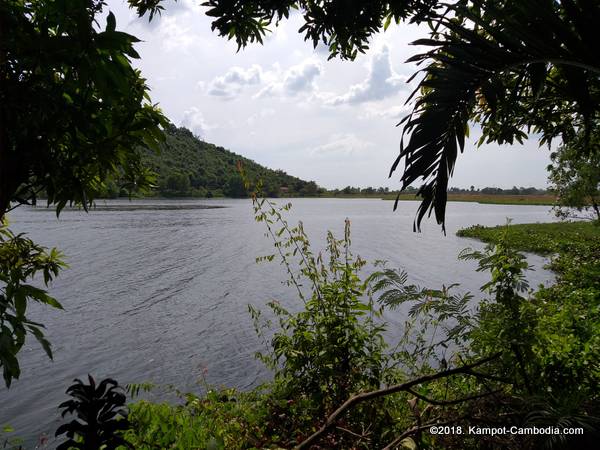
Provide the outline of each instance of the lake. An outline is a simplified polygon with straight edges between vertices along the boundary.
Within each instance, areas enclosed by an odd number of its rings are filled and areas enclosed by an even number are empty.
[[[63,250],[70,268],[62,272],[49,291],[64,305],[64,312],[33,305],[29,318],[43,322],[54,349],[54,361],[48,360],[36,341],[29,340],[19,356],[23,373],[10,389],[0,387],[0,427],[10,423],[31,446],[43,432],[51,437],[60,422],[57,405],[66,399],[64,392],[73,379],[91,373],[97,378],[112,377],[123,383],[151,381],[162,385],[172,384],[183,390],[199,391],[198,379],[204,371],[208,383],[248,389],[267,379],[269,374],[252,355],[261,348],[248,314],[247,305],[263,306],[273,298],[294,309],[300,306],[292,288],[283,285],[286,273],[278,263],[256,264],[255,257],[275,252],[271,242],[264,235],[264,225],[254,221],[250,200],[211,199],[207,200],[120,200],[98,202],[99,208],[88,213],[68,209],[57,219],[53,209],[20,207],[9,215],[13,231],[27,232],[34,241]],[[373,199],[292,199],[293,207],[288,216],[290,224],[302,220],[315,248],[322,248],[327,229],[342,237],[345,217],[351,219],[353,252],[372,262],[377,259],[387,260],[389,266],[407,270],[410,282],[434,289],[460,281],[462,291],[477,292],[489,275],[475,272],[475,263],[458,261],[457,254],[465,247],[483,248],[482,243],[454,236],[457,229],[475,224],[490,225],[504,224],[508,216],[516,223],[555,221],[547,206],[520,206],[448,203],[446,237],[432,219],[423,224],[423,233],[413,233],[411,228],[418,202],[400,202],[398,211],[392,212],[393,202]],[[529,260],[537,270],[528,274],[531,286],[552,281],[552,274],[542,269],[545,259],[530,254]],[[387,314],[391,335],[403,320],[403,311]]]

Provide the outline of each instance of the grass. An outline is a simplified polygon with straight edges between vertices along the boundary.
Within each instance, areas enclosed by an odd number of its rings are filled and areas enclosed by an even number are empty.
[[[600,245],[600,226],[595,222],[566,222],[523,224],[510,225],[506,237],[508,244],[519,250],[543,254],[551,254],[570,248],[575,248],[581,245],[585,246]],[[506,226],[486,227],[477,225],[457,231],[457,236],[475,238],[488,243],[498,243],[506,230]]]
[[[448,193],[448,201],[465,202],[475,202],[485,204],[525,205],[554,205],[555,201],[555,197],[549,194],[537,195],[496,195],[475,193],[471,194],[461,193]],[[420,201],[420,198],[413,194],[401,194],[399,200],[404,201]],[[390,194],[382,197],[383,200],[396,200],[396,194]]]

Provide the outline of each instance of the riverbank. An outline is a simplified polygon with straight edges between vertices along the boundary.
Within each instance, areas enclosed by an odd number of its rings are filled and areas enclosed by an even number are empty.
[[[463,193],[458,194],[452,193],[448,193],[448,201],[453,202],[471,202],[484,204],[517,205],[551,206],[555,204],[555,197],[552,195],[521,195],[483,194],[475,193],[471,194]],[[395,201],[397,197],[397,193],[382,194],[378,193],[368,194],[351,194],[326,192],[321,194],[300,197],[296,196],[281,196],[278,198],[316,198],[349,199],[372,199],[391,200]],[[233,198],[221,195],[214,195],[210,197],[202,196],[168,196],[151,195],[147,196],[134,196],[134,198],[141,199],[176,200],[181,200],[192,199],[196,200],[209,199],[230,199]],[[421,201],[421,198],[412,193],[401,193],[398,199],[400,201]]]
[[[572,249],[567,253],[572,253],[575,247],[593,245],[600,245],[600,226],[592,222],[567,222],[520,224],[510,225],[507,232],[507,226],[485,227],[478,225],[459,230],[456,234],[460,237],[474,238],[484,242],[498,244],[503,237],[509,245],[520,251],[526,251],[546,255]]]
[[[448,193],[448,201],[453,202],[472,202],[486,204],[521,205],[545,205],[550,206],[554,205],[556,198],[552,195],[505,195],[497,194],[497,195],[473,193],[459,193],[461,194]],[[420,198],[413,194],[400,194],[399,201],[420,201]],[[382,197],[383,200],[396,200],[397,194],[390,194]]]

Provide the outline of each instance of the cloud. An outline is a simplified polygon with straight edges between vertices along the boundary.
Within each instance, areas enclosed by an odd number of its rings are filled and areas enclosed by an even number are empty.
[[[405,82],[405,78],[395,73],[392,67],[388,45],[383,45],[379,52],[375,53],[372,58],[370,64],[368,77],[361,83],[351,86],[348,92],[340,96],[335,97],[327,101],[328,105],[356,104],[365,102],[381,100],[397,93],[403,86]]]
[[[374,146],[373,143],[359,138],[355,135],[351,133],[349,134],[339,134],[333,135],[329,142],[312,149],[310,153],[312,158],[325,160],[331,160],[350,159],[355,160],[364,156],[366,151]]]
[[[275,63],[270,70],[263,70],[261,66],[255,64],[246,69],[239,67],[232,67],[223,75],[215,78],[207,84],[201,81],[197,83],[198,87],[205,90],[208,95],[219,97],[225,100],[229,100],[239,96],[246,86],[252,86],[265,85],[253,98],[259,98],[273,96],[293,97],[302,92],[311,92],[316,91],[315,79],[322,73],[322,65],[317,61],[309,59],[284,71]]]
[[[292,97],[302,92],[313,92],[316,88],[315,80],[322,72],[322,67],[321,63],[312,59],[308,59],[300,64],[291,67],[283,73],[275,76],[275,80],[262,89],[256,96],[258,98],[269,96],[288,96]]]
[[[297,66],[295,66],[288,70],[284,78],[283,84],[283,88],[286,93],[293,95],[299,92],[314,89],[314,81],[317,76],[321,74],[322,69],[320,64],[313,61],[309,61]]]
[[[193,132],[197,137],[205,138],[206,132],[217,127],[213,125],[208,124],[199,108],[195,107],[192,107],[184,111],[183,116],[180,122],[180,126],[187,128]]]
[[[244,69],[240,67],[233,67],[228,70],[225,75],[214,78],[208,86],[207,93],[212,96],[220,97],[224,99],[230,99],[235,97],[240,94],[244,86],[261,84],[262,78],[262,70],[260,66],[256,64],[247,69]]]
[[[175,14],[188,11],[193,10],[198,6],[195,1],[189,0],[166,0],[163,5],[167,14],[171,13]]]
[[[380,119],[387,119],[399,121],[401,119],[412,111],[413,107],[410,103],[407,105],[403,104],[392,106],[392,107],[382,109],[378,108],[367,107],[366,112],[360,117],[367,119],[375,118]]]
[[[176,51],[188,51],[192,46],[197,45],[197,37],[192,32],[190,28],[183,25],[177,16],[159,18],[158,27],[156,33],[160,38],[161,45],[163,49],[169,52]]]

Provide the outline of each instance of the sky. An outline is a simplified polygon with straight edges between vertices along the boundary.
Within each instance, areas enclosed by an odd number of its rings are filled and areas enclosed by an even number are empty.
[[[349,185],[399,188],[400,171],[388,178],[390,166],[398,154],[401,130],[396,124],[410,111],[405,102],[413,87],[405,82],[416,71],[416,65],[403,63],[420,49],[408,43],[426,35],[422,28],[408,25],[392,26],[372,39],[369,50],[354,61],[329,60],[325,46],[315,48],[296,31],[302,26],[302,17],[298,14],[272,28],[263,45],[253,44],[238,52],[236,43],[211,32],[211,18],[205,15],[200,0],[166,0],[164,13],[149,23],[147,18],[139,19],[124,0],[108,0],[108,8],[117,17],[117,29],[134,35],[143,41],[135,46],[142,58],[134,63],[141,71],[151,89],[151,98],[174,124],[187,127],[204,140],[226,148],[273,169],[279,169],[327,188],[342,188]],[[476,146],[477,128],[473,128],[464,153],[459,156],[450,186],[463,187],[499,187],[526,186],[545,187],[547,183],[546,167],[549,163],[549,150],[531,139],[523,145],[506,146],[490,145]]]

